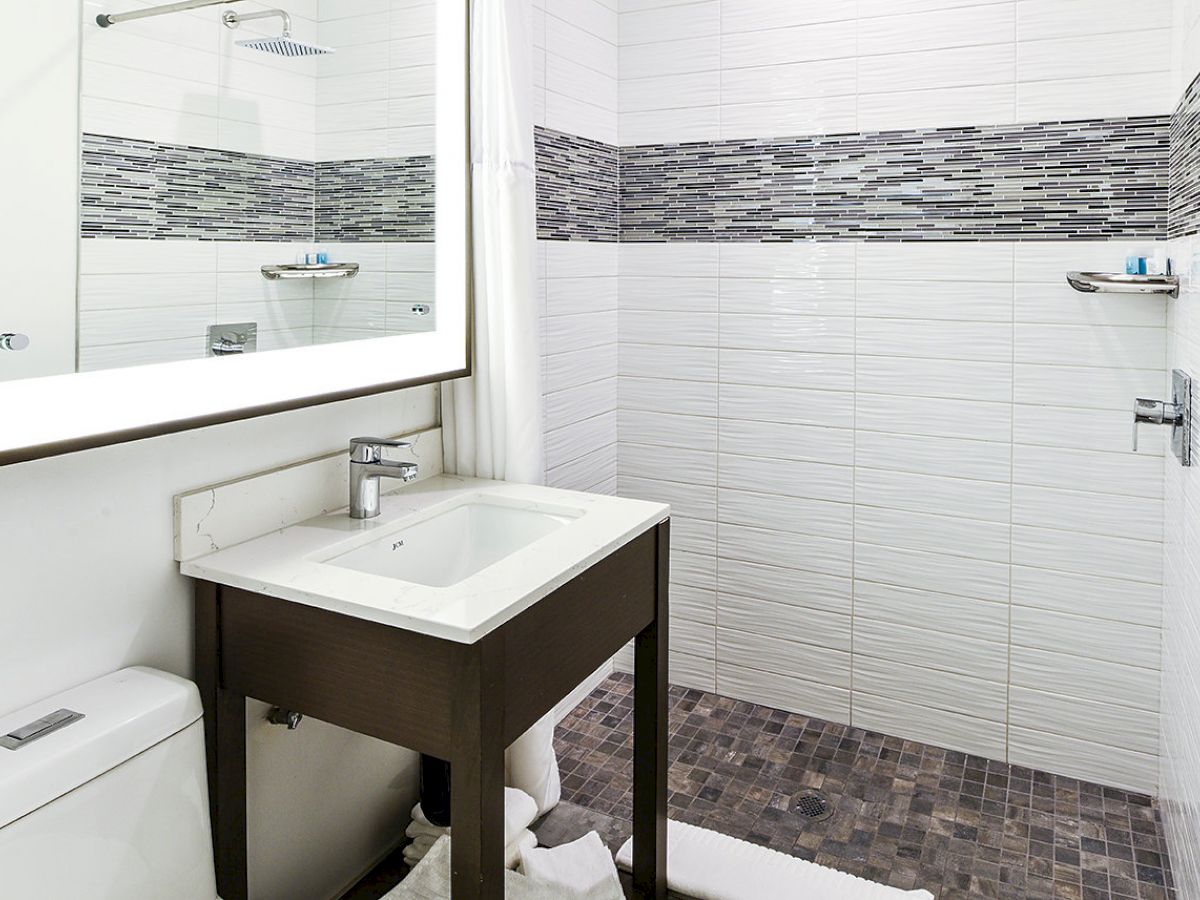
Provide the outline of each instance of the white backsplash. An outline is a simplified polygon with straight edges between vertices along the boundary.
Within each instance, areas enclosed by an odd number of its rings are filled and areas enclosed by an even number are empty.
[[[349,449],[331,454],[286,465],[184,493],[175,497],[175,560],[188,561],[347,506],[349,475]],[[412,444],[409,448],[388,450],[388,460],[418,464],[418,481],[433,477],[443,473],[442,428],[431,428],[420,432],[398,436]],[[399,481],[384,479],[381,483],[381,492],[387,494],[405,486]]]

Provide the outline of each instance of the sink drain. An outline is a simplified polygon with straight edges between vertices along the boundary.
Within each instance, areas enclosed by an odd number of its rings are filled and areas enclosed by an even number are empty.
[[[813,789],[808,789],[798,794],[793,798],[792,807],[793,812],[810,821],[824,821],[833,815],[833,807],[828,798],[823,792]]]

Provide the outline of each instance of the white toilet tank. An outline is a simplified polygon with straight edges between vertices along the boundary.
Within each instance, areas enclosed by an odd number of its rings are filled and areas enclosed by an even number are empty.
[[[201,703],[194,683],[147,667],[118,671],[0,718],[0,897],[27,900],[214,900],[216,893],[210,833]],[[64,708],[84,716],[22,743],[9,735]]]

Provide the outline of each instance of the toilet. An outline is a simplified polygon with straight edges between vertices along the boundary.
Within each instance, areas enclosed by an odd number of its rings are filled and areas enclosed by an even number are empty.
[[[207,792],[201,699],[194,683],[154,669],[135,667],[113,673],[0,717],[0,896],[44,900],[214,900],[216,894]]]

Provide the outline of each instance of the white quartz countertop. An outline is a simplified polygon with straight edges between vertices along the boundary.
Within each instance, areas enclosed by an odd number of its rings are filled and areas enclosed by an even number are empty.
[[[543,487],[452,476],[438,476],[382,496],[380,517],[368,520],[352,520],[344,508],[180,564],[184,575],[459,642],[471,644],[536,603],[580,573],[667,518],[670,508],[664,504]],[[582,512],[565,525],[455,584],[436,588],[330,564],[326,561],[376,539],[402,539],[406,524],[424,519],[467,498],[485,497],[528,510],[568,508]]]

